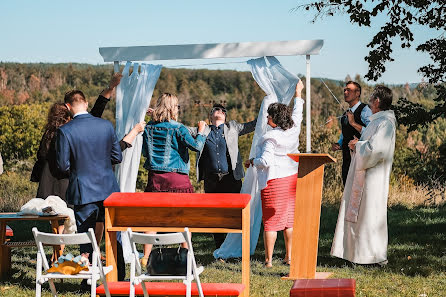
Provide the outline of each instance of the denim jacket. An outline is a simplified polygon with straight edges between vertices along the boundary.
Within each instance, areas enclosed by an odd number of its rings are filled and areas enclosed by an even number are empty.
[[[176,172],[188,174],[190,169],[189,156],[188,149],[198,152],[202,150],[206,139],[204,135],[200,134],[194,139],[184,125],[172,120],[167,122],[158,122],[150,121],[146,126],[143,135],[143,140],[142,153],[146,160],[144,164],[144,168],[151,171]]]

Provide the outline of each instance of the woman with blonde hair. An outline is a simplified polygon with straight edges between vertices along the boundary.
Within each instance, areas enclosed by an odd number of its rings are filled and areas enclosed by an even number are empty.
[[[203,133],[206,124],[203,120],[198,123],[198,134],[195,140],[191,135],[188,129],[182,124],[177,122],[179,109],[178,102],[178,98],[174,95],[165,92],[156,102],[156,106],[152,114],[152,119],[146,126],[143,135],[143,142],[142,153],[146,160],[143,167],[149,171],[148,183],[145,192],[175,192],[190,193],[194,191],[188,176],[190,167],[188,150],[199,152],[202,148],[206,138]]]
[[[155,107],[152,113],[152,119],[146,126],[143,135],[143,142],[142,153],[146,160],[143,167],[149,171],[146,192],[162,192],[193,193],[194,189],[188,177],[190,167],[189,158],[189,150],[197,152],[203,148],[206,138],[203,134],[206,124],[203,120],[198,123],[198,136],[194,139],[191,135],[188,129],[182,124],[177,121],[179,110],[178,99],[174,94],[164,93],[158,99]],[[150,244],[144,247],[144,257],[142,260],[143,267],[147,262],[151,248]]]

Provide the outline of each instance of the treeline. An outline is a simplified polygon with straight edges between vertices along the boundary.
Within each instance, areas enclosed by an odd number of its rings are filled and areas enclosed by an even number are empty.
[[[0,63],[0,149],[5,161],[33,159],[41,137],[50,104],[62,101],[65,93],[72,89],[80,89],[85,93],[91,106],[102,89],[106,87],[113,72],[112,65],[64,64],[34,64]],[[250,72],[217,70],[163,69],[153,95],[152,102],[163,92],[177,93],[181,104],[180,121],[189,125],[195,125],[198,120],[206,119],[212,104],[216,102],[224,104],[228,110],[228,118],[244,122],[256,118],[264,94],[252,77]],[[444,182],[446,174],[446,120],[440,119],[430,125],[413,132],[408,133],[404,126],[399,127],[393,174],[407,176],[415,182],[426,183]],[[343,81],[324,79],[327,88],[319,78],[313,78],[311,82],[312,114],[312,148],[319,152],[330,152],[330,143],[336,141],[340,132],[336,117],[341,115],[346,106],[343,102]],[[427,84],[407,85],[391,86],[395,98],[404,97],[430,108],[434,105],[435,89]],[[366,103],[374,86],[364,83],[359,76],[353,78],[362,85],[362,101]],[[325,173],[333,183],[339,183],[339,163]],[[103,117],[114,122],[115,102],[112,98],[105,111]],[[249,154],[250,136],[240,139],[244,157]],[[302,127],[301,140],[301,151],[305,148],[304,126]],[[329,88],[342,104],[338,104],[328,88]],[[347,76],[345,80],[352,79]]]

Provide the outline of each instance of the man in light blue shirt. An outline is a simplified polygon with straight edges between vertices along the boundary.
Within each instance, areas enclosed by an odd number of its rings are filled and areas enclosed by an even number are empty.
[[[369,118],[372,114],[372,112],[368,106],[368,105],[360,102],[361,91],[361,87],[356,81],[348,81],[344,89],[344,100],[349,104],[349,108],[340,119],[342,131],[339,141],[332,144],[332,151],[342,150],[343,155],[342,174],[343,184],[345,185],[351,160],[350,151],[348,143],[355,138],[360,138],[363,127],[367,126],[369,122]]]

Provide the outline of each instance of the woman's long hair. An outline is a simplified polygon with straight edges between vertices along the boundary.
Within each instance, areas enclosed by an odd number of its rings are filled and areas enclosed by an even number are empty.
[[[169,93],[165,93],[159,97],[156,103],[152,118],[156,122],[163,122],[173,120],[177,121],[178,117],[178,98],[174,95]]]
[[[292,114],[291,107],[290,109],[287,105],[280,103],[274,103],[270,104],[267,110],[268,115],[271,116],[272,122],[281,128],[281,129],[286,130],[292,127],[293,127],[294,123],[292,118]]]
[[[48,113],[48,117],[43,139],[42,153],[45,155],[48,153],[51,143],[56,133],[57,129],[71,120],[71,115],[68,109],[65,104],[61,103],[54,103],[51,107]]]

